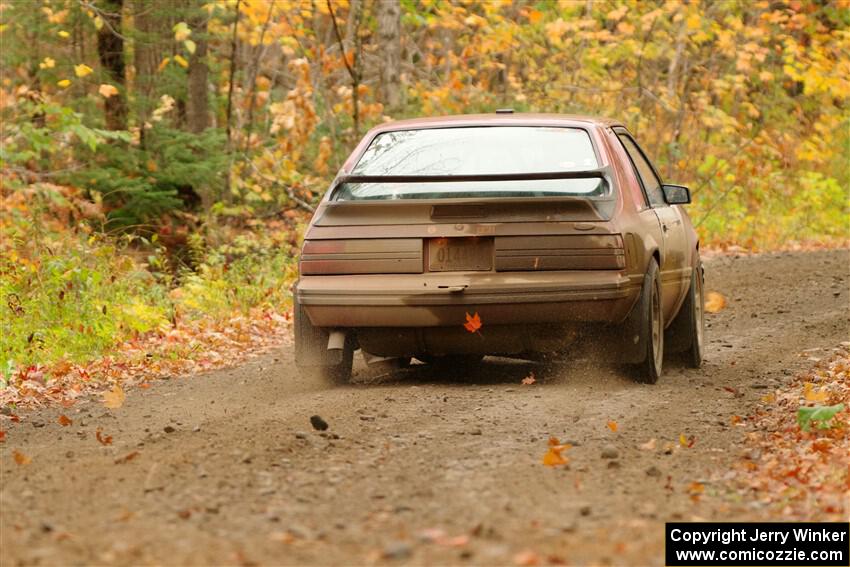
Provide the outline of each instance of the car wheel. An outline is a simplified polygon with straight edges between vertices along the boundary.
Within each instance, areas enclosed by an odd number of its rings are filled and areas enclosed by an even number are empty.
[[[677,316],[666,331],[666,347],[669,352],[678,353],[685,364],[691,368],[699,368],[702,364],[704,352],[705,321],[704,314],[704,281],[702,265],[698,260],[692,275],[689,291]]]
[[[639,306],[641,313],[640,343],[644,346],[643,359],[635,366],[635,378],[638,382],[652,384],[656,383],[662,372],[664,344],[664,330],[659,269],[656,261],[653,257],[650,262],[643,284]]]
[[[318,379],[333,384],[342,384],[350,382],[353,362],[354,342],[351,336],[347,336],[342,349],[328,350],[329,332],[322,328],[314,326],[310,321],[302,306],[296,300],[294,308],[295,357],[298,370],[303,376],[313,379]]]

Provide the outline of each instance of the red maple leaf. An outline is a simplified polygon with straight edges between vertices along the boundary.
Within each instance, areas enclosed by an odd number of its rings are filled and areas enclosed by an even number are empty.
[[[470,315],[467,311],[466,316],[466,323],[464,324],[464,328],[471,333],[475,333],[479,331],[482,326],[482,323],[479,315],[477,312],[473,315]]]

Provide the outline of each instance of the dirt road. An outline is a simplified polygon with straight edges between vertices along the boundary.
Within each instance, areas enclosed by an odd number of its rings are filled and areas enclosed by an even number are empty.
[[[771,511],[734,499],[727,488],[732,463],[739,458],[746,427],[729,425],[733,415],[746,416],[760,398],[811,363],[798,354],[806,348],[833,346],[848,339],[848,250],[708,260],[706,289],[722,292],[730,302],[726,309],[709,317],[707,364],[699,371],[670,366],[656,386],[634,384],[623,371],[591,359],[549,366],[489,357],[473,375],[446,379],[425,367],[393,372],[359,366],[356,385],[333,388],[299,378],[289,347],[229,370],[153,384],[152,389],[131,391],[123,407],[111,412],[95,401],[70,408],[40,411],[10,429],[0,447],[2,483],[0,490],[0,564],[140,564],[510,564],[534,561],[591,564],[663,564],[663,522],[672,519],[721,519],[770,517]],[[540,462],[551,434],[570,444],[568,467],[548,468]],[[317,413],[331,424],[325,435],[313,431],[308,418]],[[695,481],[706,486],[696,503],[687,488]],[[15,449],[32,458],[31,464],[17,465],[11,456]],[[104,447],[96,439],[97,429],[114,439]],[[56,423],[61,412],[74,420],[68,428]],[[690,449],[679,445],[681,435],[694,440]],[[537,384],[519,384],[533,370]],[[655,449],[640,448],[655,437]]]

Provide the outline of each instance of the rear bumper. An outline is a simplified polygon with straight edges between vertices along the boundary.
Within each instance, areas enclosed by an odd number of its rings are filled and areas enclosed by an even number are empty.
[[[515,272],[511,273],[479,272],[373,275],[302,276],[297,285],[297,301],[303,305],[313,324],[322,327],[431,327],[463,325],[466,312],[479,312],[484,325],[513,325],[517,324],[591,322],[618,323],[624,320],[639,295],[642,277],[628,275],[620,271],[582,271]]]

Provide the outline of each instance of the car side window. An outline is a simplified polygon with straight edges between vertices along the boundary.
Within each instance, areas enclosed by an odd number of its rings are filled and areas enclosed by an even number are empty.
[[[618,132],[617,136],[623,144],[637,172],[645,191],[651,206],[661,206],[666,205],[666,203],[660,181],[646,158],[633,139],[627,134]]]

